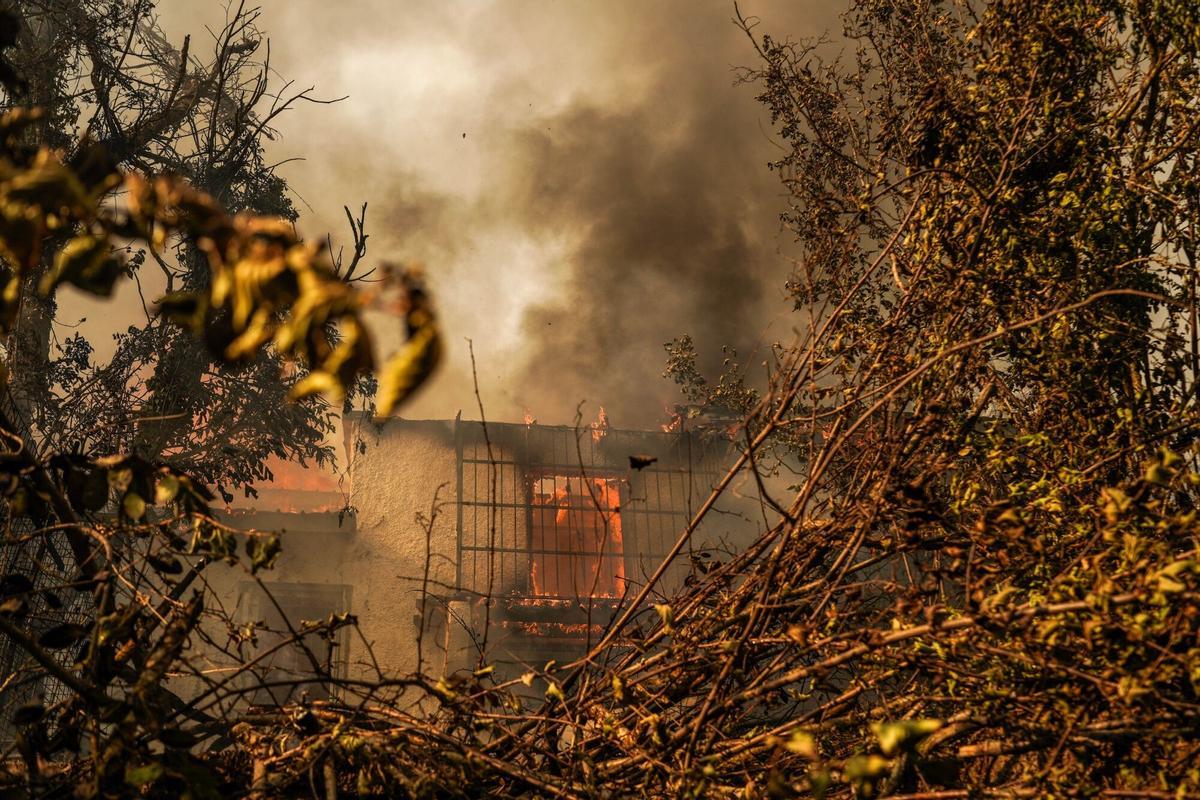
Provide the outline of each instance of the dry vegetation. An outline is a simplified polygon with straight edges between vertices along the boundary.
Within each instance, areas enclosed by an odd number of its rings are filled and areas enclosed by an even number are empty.
[[[764,499],[770,529],[742,555],[716,565],[666,603],[649,604],[653,583],[631,599],[584,659],[498,686],[486,667],[471,675],[342,680],[337,701],[250,712],[234,701],[255,686],[213,677],[200,701],[183,701],[163,685],[168,672],[183,671],[205,597],[187,595],[197,571],[239,558],[249,568],[269,566],[275,540],[231,534],[210,516],[206,490],[183,470],[121,450],[49,455],[4,418],[7,547],[63,536],[79,570],[5,575],[0,630],[69,690],[60,703],[19,708],[13,796],[795,797],[1184,797],[1200,795],[1200,451],[1200,335],[1197,276],[1200,13],[1189,1],[857,0],[847,15],[852,51],[831,62],[822,43],[784,43],[743,24],[761,62],[745,76],[757,86],[788,150],[776,165],[790,198],[784,219],[802,249],[792,281],[798,339],[777,347],[769,386],[755,392],[732,377],[707,384],[677,346],[671,368],[696,404],[741,408],[740,456],[730,472],[773,469],[780,454],[803,466],[789,494]],[[99,292],[127,274],[108,246],[119,239],[160,247],[170,233],[194,244],[211,278],[164,303],[181,330],[203,334],[219,359],[247,358],[263,347],[308,365],[296,393],[348,385],[374,366],[357,316],[365,297],[285,225],[223,214],[211,200],[173,180],[124,175],[30,146],[28,113],[6,117],[0,175],[0,238],[7,272],[3,320],[13,322],[46,248],[55,250],[42,292],[63,280]],[[409,287],[410,342],[380,403],[401,398],[432,366],[437,340],[420,287]],[[73,594],[87,599],[82,620],[29,636],[22,616]],[[355,620],[336,617],[304,627],[332,631]],[[708,504],[676,543],[681,553]]]

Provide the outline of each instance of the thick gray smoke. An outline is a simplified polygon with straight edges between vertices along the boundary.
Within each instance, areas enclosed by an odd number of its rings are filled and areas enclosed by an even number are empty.
[[[765,339],[784,338],[789,323],[780,291],[788,269],[776,218],[784,203],[777,180],[764,165],[779,153],[752,86],[734,86],[736,66],[754,64],[753,47],[732,22],[734,7],[728,0],[633,2],[536,2],[532,0],[366,0],[338,5],[311,0],[265,0],[262,26],[272,37],[273,66],[324,96],[350,96],[332,107],[302,108],[283,121],[279,158],[302,154],[306,160],[283,169],[305,203],[304,230],[341,232],[341,205],[371,202],[372,257],[426,264],[450,347],[446,368],[405,415],[437,417],[476,413],[466,338],[474,342],[480,388],[490,418],[519,419],[526,409],[544,423],[569,423],[582,400],[589,418],[603,404],[619,427],[652,425],[677,394],[663,377],[664,341],[689,332],[711,363],[719,364],[721,344],[735,345],[746,356]],[[747,0],[740,7],[773,33],[808,38],[835,25],[838,0]],[[198,21],[199,3],[159,5],[169,29],[179,34]]]
[[[724,108],[666,107],[665,96],[632,111],[608,113],[592,108],[573,109],[552,121],[552,128],[566,132],[557,136],[531,130],[517,137],[513,149],[514,205],[526,210],[529,227],[578,232],[566,256],[570,269],[561,295],[527,309],[521,331],[529,343],[516,378],[528,406],[557,419],[569,415],[582,397],[605,406],[620,425],[648,425],[662,419],[664,402],[674,396],[674,387],[662,378],[665,341],[684,332],[695,336],[703,351],[719,353],[721,344],[754,346],[769,314],[769,285],[783,278],[771,225],[773,192],[758,179],[762,165],[736,141],[739,131]],[[650,135],[663,112],[676,117],[675,135]]]

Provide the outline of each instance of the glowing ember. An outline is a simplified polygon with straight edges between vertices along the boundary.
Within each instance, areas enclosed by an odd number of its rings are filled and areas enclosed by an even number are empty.
[[[665,406],[664,410],[668,417],[668,421],[661,425],[661,430],[665,433],[677,433],[683,430],[687,412],[686,407],[678,405],[672,406]]]
[[[553,636],[568,637],[581,637],[589,634],[596,640],[604,634],[604,626],[596,624],[590,626],[585,623],[567,623],[518,621],[501,623],[501,627],[514,628],[526,635],[541,638]]]
[[[286,512],[290,513],[339,511],[346,505],[345,495],[349,490],[332,471],[314,465],[304,466],[272,457],[265,462],[273,475],[273,480],[255,483],[259,496],[255,498],[236,497],[233,508],[245,510]]]

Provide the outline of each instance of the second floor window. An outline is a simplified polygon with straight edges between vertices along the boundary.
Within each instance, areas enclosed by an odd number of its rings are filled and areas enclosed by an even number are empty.
[[[620,598],[625,592],[625,558],[621,516],[621,482],[617,477],[543,472],[533,472],[530,485],[529,578],[532,594],[537,597],[570,599],[593,598]]]

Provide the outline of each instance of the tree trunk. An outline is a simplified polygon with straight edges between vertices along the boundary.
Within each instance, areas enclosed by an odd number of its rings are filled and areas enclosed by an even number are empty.
[[[24,293],[15,323],[7,342],[7,363],[9,387],[18,417],[14,422],[25,429],[19,433],[29,436],[48,433],[38,429],[38,411],[42,409],[49,389],[50,340],[56,305],[54,298],[44,296],[37,291],[37,286],[45,270],[43,264],[39,264],[35,274],[25,277]]]

